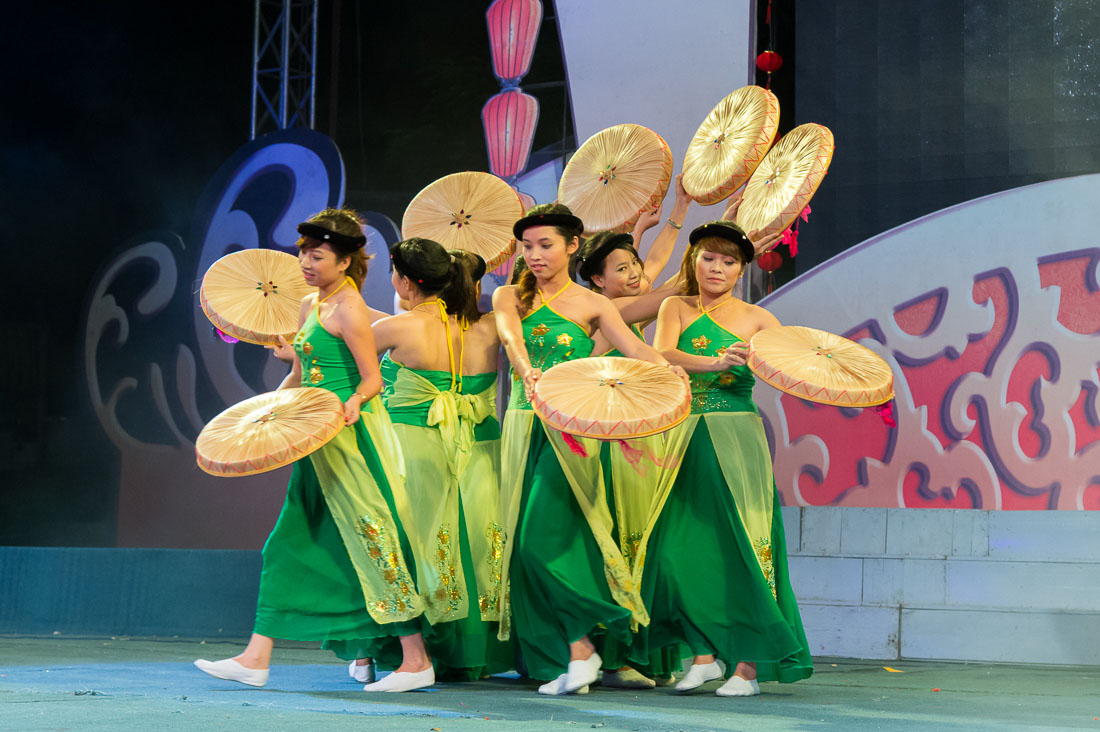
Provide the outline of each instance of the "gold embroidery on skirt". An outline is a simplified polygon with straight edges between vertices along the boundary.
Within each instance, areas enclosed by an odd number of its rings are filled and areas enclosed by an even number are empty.
[[[489,540],[489,551],[487,559],[490,569],[490,578],[491,588],[479,596],[479,608],[484,613],[499,610],[499,598],[502,573],[503,550],[505,542],[505,533],[499,523],[491,522],[484,533]]]
[[[753,547],[764,576],[770,587],[774,598],[776,595],[776,586],[772,553],[772,547],[770,538],[766,537],[762,537],[753,542]]]
[[[378,613],[394,614],[405,611],[410,601],[412,579],[402,566],[396,549],[393,545],[396,539],[388,535],[383,526],[379,523],[371,520],[370,515],[363,515],[356,519],[356,531],[363,539],[367,547],[367,552],[376,565],[391,590],[385,597],[368,599]]]
[[[437,562],[436,567],[439,574],[441,586],[435,590],[434,596],[437,601],[444,602],[448,605],[448,612],[455,612],[458,608],[462,597],[462,593],[458,585],[451,541],[451,533],[446,527],[441,526],[436,534],[438,542],[436,556]]]

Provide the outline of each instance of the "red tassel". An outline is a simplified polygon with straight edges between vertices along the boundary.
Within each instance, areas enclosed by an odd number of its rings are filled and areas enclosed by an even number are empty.
[[[892,428],[896,428],[897,424],[893,416],[893,410],[890,402],[876,406],[875,410],[887,427]]]
[[[573,453],[585,458],[589,457],[588,456],[586,449],[578,442],[574,436],[566,432],[562,432],[563,439]]]

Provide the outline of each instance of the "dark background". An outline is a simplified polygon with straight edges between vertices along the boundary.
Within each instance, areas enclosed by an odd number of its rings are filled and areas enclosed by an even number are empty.
[[[128,2],[9,8],[3,55],[7,100],[0,118],[1,223],[8,257],[0,298],[0,327],[9,341],[0,391],[0,544],[113,546],[119,461],[89,407],[80,346],[82,319],[91,284],[103,262],[141,233],[156,229],[178,232],[187,244],[194,207],[210,176],[248,138],[251,88],[252,3],[173,3]],[[760,51],[771,41],[786,63],[772,81],[788,121],[825,123],[836,134],[837,154],[800,235],[800,254],[778,273],[780,282],[875,234],[949,205],[1019,185],[1100,170],[1100,8],[1091,0],[925,0],[921,2],[774,2],[772,28],[762,26],[766,0],[760,0]],[[457,2],[371,3],[340,0],[320,3],[317,128],[333,137],[345,157],[349,205],[384,212],[398,223],[407,202],[425,185],[450,172],[488,167],[479,109],[500,88],[491,68],[483,6]],[[564,87],[551,85],[564,79],[552,3],[546,0],[546,15],[526,89],[538,97],[542,108],[534,146],[544,157],[573,148]]]
[[[823,185],[811,204],[813,212],[801,231],[797,270],[803,272],[856,243],[918,217],[958,203],[1022,185],[1100,171],[1100,3],[1090,0],[923,0],[919,2],[835,1],[798,3],[796,88],[799,120],[826,124],[835,134],[836,153]]]

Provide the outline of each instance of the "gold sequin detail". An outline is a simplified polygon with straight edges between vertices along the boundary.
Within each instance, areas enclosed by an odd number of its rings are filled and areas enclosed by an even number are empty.
[[[544,324],[537,324],[531,331],[532,335],[537,337],[541,337],[545,335],[550,332],[550,328]]]
[[[489,542],[489,549],[487,559],[490,569],[490,578],[491,588],[479,596],[479,607],[482,613],[495,612],[499,610],[499,599],[502,576],[502,564],[505,540],[505,533],[499,523],[492,522],[486,528],[485,535]]]
[[[563,333],[558,335],[556,340],[558,345],[569,346],[573,340],[571,336],[565,333]]]
[[[305,340],[302,344],[302,350],[307,356],[312,354],[313,350],[312,344]]]
[[[410,588],[411,578],[408,573],[395,549],[389,547],[396,539],[390,536],[382,524],[372,520],[369,515],[363,515],[356,519],[356,532],[367,546],[367,554],[376,563],[376,568],[390,588],[387,597],[374,601],[373,606],[377,613],[391,615],[405,611],[409,606],[411,592]]]
[[[711,344],[711,340],[704,335],[700,335],[691,339],[692,344],[694,349],[698,351],[704,350]]]
[[[309,371],[309,382],[314,385],[318,384],[324,380],[324,375],[321,369],[316,366],[312,366]]]
[[[769,586],[774,598],[776,595],[776,586],[771,539],[767,537],[762,537],[753,542],[753,547],[765,579]]]
[[[440,587],[436,589],[434,596],[436,600],[447,603],[448,607],[446,612],[451,613],[458,609],[462,596],[458,586],[457,572],[453,555],[450,530],[446,526],[441,526],[437,533],[436,569],[439,575]]]

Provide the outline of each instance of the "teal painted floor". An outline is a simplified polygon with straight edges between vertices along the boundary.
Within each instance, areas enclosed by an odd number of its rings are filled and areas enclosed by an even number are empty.
[[[393,730],[423,732],[582,730],[658,732],[827,730],[831,731],[992,730],[1100,730],[1100,668],[1039,667],[925,662],[890,662],[891,673],[879,662],[817,658],[815,677],[793,685],[764,684],[761,697],[740,700],[716,697],[717,681],[686,697],[665,689],[635,692],[594,688],[588,696],[548,697],[537,695],[534,684],[516,679],[493,679],[469,684],[440,684],[428,691],[396,695],[367,695],[347,677],[346,666],[329,653],[304,644],[278,646],[268,686],[258,689],[209,678],[190,665],[194,658],[218,659],[235,655],[243,644],[174,639],[46,638],[0,637],[0,730],[26,732],[74,730],[227,730],[280,732]]]

